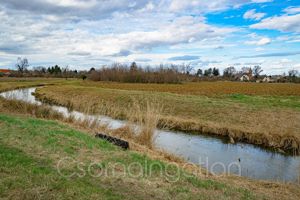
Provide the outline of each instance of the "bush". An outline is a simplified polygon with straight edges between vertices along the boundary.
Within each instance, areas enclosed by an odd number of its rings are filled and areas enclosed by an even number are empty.
[[[186,80],[193,78],[193,76],[185,73],[179,72],[178,68],[174,67],[175,66],[169,67],[165,67],[161,66],[157,68],[148,68],[150,67],[144,68],[139,67],[134,63],[129,67],[125,65],[117,64],[112,65],[114,66],[108,67],[104,67],[99,70],[94,70],[90,73],[89,78],[94,81],[110,81],[130,83],[179,83]]]

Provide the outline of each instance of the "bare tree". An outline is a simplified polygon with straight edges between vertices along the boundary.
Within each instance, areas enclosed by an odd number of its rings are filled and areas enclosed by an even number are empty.
[[[251,70],[251,68],[249,67],[242,67],[242,69],[241,69],[243,74],[248,74]]]
[[[69,66],[68,65],[64,68],[62,68],[62,73],[65,79],[67,80],[69,73],[70,69],[69,71]]]
[[[254,66],[253,71],[253,76],[254,74],[255,78],[258,78],[261,72],[262,73],[263,72],[262,68],[259,66]]]
[[[194,66],[190,65],[192,64],[187,64],[186,67],[186,74],[189,74],[187,75],[192,74],[190,73],[194,70]]]
[[[295,77],[299,74],[298,70],[293,70],[295,69],[291,70],[288,72],[290,78],[291,77]]]
[[[29,67],[28,60],[27,58],[23,58],[23,60],[20,56],[17,60],[17,62],[15,66],[16,66],[17,70],[21,73],[22,73],[26,72],[28,67]]]
[[[237,72],[235,68],[236,67],[230,66],[232,67],[225,68],[223,72],[224,77],[233,77],[236,73]]]

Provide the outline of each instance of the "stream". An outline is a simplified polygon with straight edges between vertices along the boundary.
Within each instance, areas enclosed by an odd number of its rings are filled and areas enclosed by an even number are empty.
[[[212,173],[219,174],[228,173],[246,177],[253,179],[286,182],[291,182],[300,184],[300,156],[295,156],[285,155],[253,145],[242,143],[230,144],[223,139],[204,135],[196,135],[179,132],[160,130],[156,130],[155,143],[156,148],[160,149],[180,157],[191,163],[202,166]],[[50,105],[52,109],[61,113],[66,117],[72,116],[76,119],[88,119],[92,120],[96,119],[103,123],[108,124],[110,128],[115,129],[119,128],[125,125],[126,121],[117,120],[104,116],[87,115],[83,113],[75,111],[69,111],[66,107]],[[31,94],[35,92],[36,88],[26,88],[0,93],[0,96],[9,99],[21,100],[33,104],[42,105],[42,102],[39,101]]]

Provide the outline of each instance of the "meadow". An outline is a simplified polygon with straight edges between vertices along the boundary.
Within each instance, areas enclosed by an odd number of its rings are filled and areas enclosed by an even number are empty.
[[[79,111],[107,115],[114,118],[121,119],[131,119],[136,104],[143,108],[150,103],[155,106],[161,108],[158,125],[161,128],[183,131],[198,134],[209,134],[225,136],[234,141],[242,141],[291,152],[298,153],[300,148],[300,85],[294,84],[269,84],[226,82],[207,82],[175,84],[138,84],[102,83],[87,81],[71,81],[67,81],[58,85],[52,85],[38,89],[36,96],[43,101],[66,106]]]
[[[108,131],[105,127],[97,128],[89,126],[84,122],[78,122],[71,119],[65,119],[59,114],[45,106],[37,106],[11,100],[0,99],[0,172],[1,176],[0,185],[0,194],[3,199],[89,199],[93,198],[100,199],[237,199],[297,199],[300,190],[298,185],[253,180],[232,176],[226,176],[216,177],[209,174],[203,174],[203,170],[192,165],[188,165],[183,161],[175,157],[148,148],[129,138],[131,150],[124,151],[104,141],[96,139],[93,134],[97,131]],[[137,116],[143,109],[148,107],[148,117],[150,121],[157,120],[151,113],[160,111],[166,115],[174,110],[165,110],[166,104],[162,101],[175,99],[172,103],[178,101],[177,106],[181,105],[182,101],[194,103],[200,101],[208,106],[213,102],[217,106],[219,101],[227,101],[236,104],[236,101],[249,107],[249,103],[242,103],[240,99],[232,101],[231,97],[221,98],[187,95],[182,95],[171,93],[158,93],[150,94],[144,91],[112,89],[106,89],[92,82],[73,80],[31,79],[27,80],[12,80],[7,84],[0,81],[2,91],[15,88],[34,86],[43,83],[44,87],[39,89],[39,95],[47,96],[47,100],[54,100],[49,95],[56,92],[62,100],[69,101],[68,106],[88,112],[104,112],[108,105],[112,111],[119,106],[131,106],[123,109],[121,114],[115,113],[119,117],[126,117],[126,113]],[[160,167],[154,167],[153,176],[146,176],[140,177],[127,174],[123,176],[124,171],[119,165],[125,166],[128,170],[132,163],[139,163],[148,173],[149,166],[161,166],[167,174],[160,175]],[[113,169],[118,172],[116,176],[95,177],[87,173],[82,176],[83,172],[88,172],[88,166],[92,163],[97,163],[93,172],[99,172]],[[63,173],[70,174],[74,172],[79,176],[64,177],[57,172],[57,165],[61,158],[67,157],[76,160],[69,165],[64,165]],[[291,103],[298,99],[294,96],[289,104],[278,104],[270,105],[270,109],[285,109],[297,111]],[[175,182],[168,179],[173,174],[179,174],[181,178]],[[105,102],[108,103],[98,111],[97,106]],[[254,107],[265,106],[265,102],[252,106]],[[86,104],[86,107],[77,105],[76,101]],[[154,95],[152,101],[146,95]],[[134,173],[138,171],[137,167],[132,169]],[[79,169],[75,164],[80,163]],[[149,105],[142,106],[143,102]],[[68,88],[69,94],[64,90]],[[107,110],[106,110],[107,113],[114,114]],[[111,168],[109,164],[117,168]],[[65,91],[65,96],[61,93]]]

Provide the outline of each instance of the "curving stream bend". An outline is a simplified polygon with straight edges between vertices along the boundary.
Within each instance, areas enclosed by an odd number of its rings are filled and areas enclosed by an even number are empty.
[[[216,174],[225,173],[223,172],[239,175],[250,178],[262,180],[268,180],[286,182],[300,183],[300,156],[295,157],[287,155],[283,155],[254,145],[241,143],[229,144],[219,138],[200,135],[190,135],[185,133],[160,130],[156,130],[155,146],[160,149],[164,150],[175,155],[183,158],[187,161],[201,166]],[[105,116],[99,116],[87,115],[83,113],[75,111],[68,111],[67,107],[49,105],[52,109],[61,113],[66,117],[72,116],[76,119],[99,119],[103,123],[109,124],[110,128],[116,129],[125,125],[126,121],[115,120]],[[9,99],[21,100],[33,104],[42,105],[42,102],[39,101],[31,94],[35,92],[36,88],[26,88],[0,93],[0,96]]]

